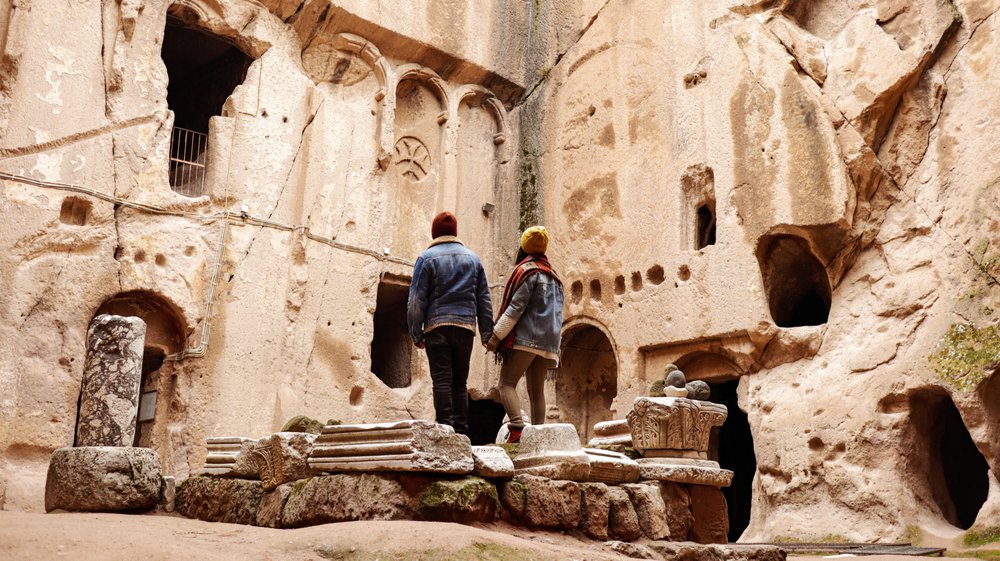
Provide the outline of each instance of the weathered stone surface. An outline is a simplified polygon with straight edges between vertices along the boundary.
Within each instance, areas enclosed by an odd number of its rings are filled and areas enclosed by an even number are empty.
[[[246,437],[236,436],[234,437],[211,437],[206,440],[207,455],[205,463],[200,473],[206,475],[213,475],[246,479],[259,479],[260,475],[258,465],[251,451],[262,442]]]
[[[522,474],[536,475],[553,479],[577,481],[587,481],[590,473],[590,461],[588,455],[584,452],[574,426],[569,424],[547,424],[543,425],[529,425],[525,427],[522,435],[518,453],[514,460],[515,473]]]
[[[727,502],[718,487],[699,485],[688,485],[688,489],[690,497],[693,520],[689,536],[692,541],[705,544],[713,543],[718,544],[728,542],[728,534],[729,528]]]
[[[581,517],[581,490],[577,483],[570,481],[558,481],[536,476],[518,474],[512,481],[505,490],[505,505],[510,504],[514,506],[512,514],[518,509],[522,488],[524,497],[524,506],[522,518],[523,523],[529,526],[547,528],[573,529],[580,525]]]
[[[584,448],[590,462],[590,471],[587,480],[612,484],[638,482],[640,470],[637,462],[620,453],[608,450]]]
[[[626,419],[616,420],[599,422],[594,425],[594,432],[595,436],[587,443],[587,447],[610,446],[618,445],[632,447],[632,435]]]
[[[525,481],[515,478],[504,483],[501,488],[501,500],[502,504],[508,513],[515,518],[521,518],[524,516],[527,500],[527,485]]]
[[[426,520],[456,522],[465,524],[477,522],[490,522],[497,519],[500,509],[500,502],[496,488],[490,483],[478,477],[467,477],[455,480],[433,480],[416,497],[417,504],[416,511],[418,518]]]
[[[264,527],[281,528],[281,515],[287,500],[293,489],[293,484],[288,483],[279,486],[263,495],[256,515],[256,525]]]
[[[609,487],[609,519],[608,532],[610,537],[625,541],[632,541],[640,538],[644,534],[639,524],[638,516],[626,490],[619,487]]]
[[[687,398],[698,400],[708,400],[711,394],[711,390],[708,384],[701,380],[695,380],[686,384],[685,388],[688,392]]]
[[[733,472],[719,468],[717,463],[711,462],[716,466],[680,463],[668,458],[642,458],[637,461],[639,468],[639,478],[645,480],[671,481],[670,482],[721,487],[729,486],[733,477]]]
[[[665,559],[681,559],[695,561],[786,561],[786,552],[779,547],[773,546],[731,544],[721,545],[706,545],[680,541],[651,541],[646,545]]]
[[[667,539],[671,536],[667,518],[667,512],[665,504],[662,498],[658,484],[625,484],[620,486],[625,489],[636,511],[640,527],[645,535],[651,539]]]
[[[165,512],[172,512],[175,510],[176,500],[176,481],[174,476],[162,476],[162,488],[161,495],[159,500],[158,507]]]
[[[76,446],[132,446],[135,435],[146,325],[140,318],[109,315],[99,315],[91,322],[87,337],[87,352],[83,380],[80,393],[80,405],[76,437]]]
[[[496,446],[473,446],[472,451],[474,462],[474,467],[473,474],[481,477],[490,478],[509,478],[514,476],[514,465],[508,454],[503,448]]]
[[[414,505],[403,487],[397,479],[386,475],[346,473],[314,477],[295,485],[286,502],[281,521],[282,527],[293,528],[335,522],[359,520],[399,520],[412,518],[415,512]]]
[[[77,511],[112,512],[153,509],[160,498],[162,480],[158,455],[152,449],[128,447],[64,447],[53,452],[49,465],[45,487],[45,511],[59,509]]]
[[[651,549],[643,545],[615,540],[605,543],[608,547],[617,552],[632,558],[641,559],[659,559],[658,555]]]
[[[667,523],[671,538],[676,541],[682,541],[687,540],[694,520],[691,510],[691,501],[689,493],[683,484],[661,481],[659,483],[660,491],[666,510]]]
[[[250,451],[250,456],[254,460],[262,484],[265,490],[271,490],[284,483],[309,477],[317,473],[309,466],[307,461],[317,435],[307,433],[281,432],[259,441]]]
[[[637,397],[627,418],[631,430],[635,448],[648,453],[654,451],[666,455],[675,451],[693,451],[701,454],[707,450],[712,427],[721,425],[726,419],[727,411],[725,406],[709,402],[689,400],[683,397],[667,397],[659,398]]]
[[[417,420],[392,423],[349,425],[332,425],[324,427],[323,432],[316,440],[308,460],[309,466],[314,469],[324,471],[401,471],[467,474],[472,472],[474,465],[470,441],[466,436],[455,433],[451,427],[431,422]]]
[[[180,484],[177,491],[176,512],[184,516],[212,522],[225,522],[251,525],[255,524],[262,499],[265,493],[259,481],[231,478],[225,478],[202,476],[195,476],[187,479]]]
[[[325,425],[321,422],[305,415],[296,415],[287,421],[282,427],[280,432],[300,432],[313,434],[317,435],[321,433]]]
[[[602,483],[581,483],[580,487],[582,498],[581,528],[588,537],[597,540],[606,540],[608,536],[608,528],[610,509],[610,502],[608,486]]]

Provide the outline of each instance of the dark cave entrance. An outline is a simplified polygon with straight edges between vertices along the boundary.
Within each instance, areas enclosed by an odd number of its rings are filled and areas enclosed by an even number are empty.
[[[728,538],[731,543],[737,541],[748,526],[750,521],[752,496],[752,484],[757,468],[752,435],[747,414],[739,408],[737,396],[738,379],[722,382],[709,382],[711,390],[710,401],[724,405],[728,408],[728,416],[722,426],[713,430],[709,453],[711,459],[718,461],[721,468],[733,471],[734,475],[731,485],[721,489],[728,506],[729,528]]]
[[[964,530],[971,527],[987,498],[989,487],[988,474],[989,466],[968,432],[957,408],[949,395],[943,390],[930,390],[917,393],[911,397],[910,414],[915,436],[914,456],[923,458],[923,471],[933,499],[945,519],[951,524]]]
[[[374,315],[374,334],[371,346],[371,371],[389,388],[402,388],[410,386],[414,360],[417,356],[407,328],[407,305],[409,286],[409,278],[386,275],[379,284],[376,299],[376,309]]]
[[[697,220],[696,249],[702,249],[708,246],[716,244],[716,229],[715,202],[713,200],[697,208]]]
[[[779,235],[762,240],[758,252],[758,259],[761,269],[770,312],[774,323],[780,327],[795,327],[821,325],[827,322],[831,304],[831,289],[825,268],[813,254],[804,239],[790,235]]]

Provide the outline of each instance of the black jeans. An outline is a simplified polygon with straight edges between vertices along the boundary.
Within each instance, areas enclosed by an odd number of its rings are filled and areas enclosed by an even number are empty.
[[[468,433],[468,404],[467,381],[471,355],[475,334],[470,330],[455,326],[440,326],[425,334],[426,352],[428,357],[433,389],[433,398],[436,415],[436,422],[452,426],[457,433],[464,434]]]

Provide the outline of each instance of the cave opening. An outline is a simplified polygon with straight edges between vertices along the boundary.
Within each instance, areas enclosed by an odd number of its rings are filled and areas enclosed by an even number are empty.
[[[700,206],[696,211],[697,217],[696,249],[702,249],[708,246],[716,244],[716,227],[715,208],[714,200]]]
[[[709,382],[711,393],[709,400],[726,406],[728,410],[728,416],[722,426],[714,429],[710,443],[709,458],[718,462],[721,468],[733,471],[732,485],[721,489],[728,506],[729,531],[728,540],[735,543],[750,524],[752,496],[752,484],[757,468],[752,435],[747,414],[738,405],[737,391],[739,379],[718,382]]]
[[[410,386],[413,367],[417,354],[407,328],[407,303],[410,279],[386,275],[379,283],[376,298],[376,309],[374,315],[374,335],[371,344],[371,371],[389,388],[404,388]]]
[[[777,235],[761,241],[758,256],[770,311],[773,321],[779,327],[793,327],[821,325],[827,323],[831,304],[831,287],[824,267],[813,254],[805,240],[792,235]]]

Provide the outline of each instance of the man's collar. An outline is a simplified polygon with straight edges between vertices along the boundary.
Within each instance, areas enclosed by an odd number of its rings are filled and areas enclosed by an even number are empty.
[[[444,243],[457,243],[464,246],[464,245],[457,236],[440,236],[435,238],[428,247],[432,247]]]

